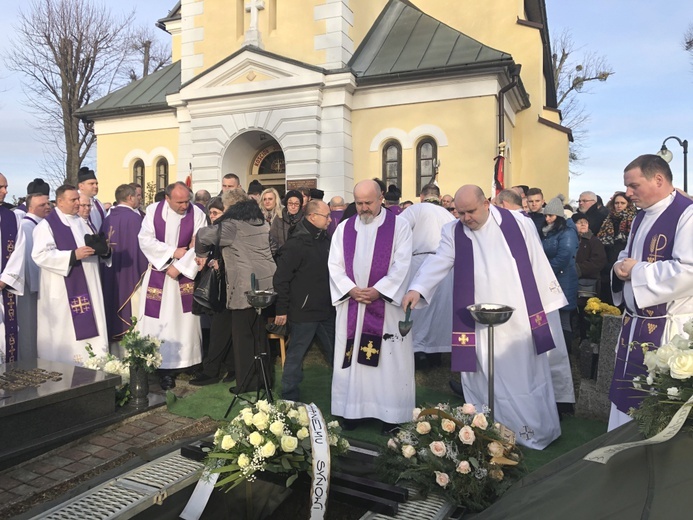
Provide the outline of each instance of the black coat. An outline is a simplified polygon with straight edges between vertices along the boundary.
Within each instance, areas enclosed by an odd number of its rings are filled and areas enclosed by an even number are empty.
[[[329,280],[328,261],[330,241],[325,231],[318,229],[304,218],[297,225],[280,251],[277,261],[277,269],[274,275],[273,286],[277,293],[276,306],[276,316],[287,315],[290,322],[302,323],[323,321],[334,317],[334,310],[331,299]]]

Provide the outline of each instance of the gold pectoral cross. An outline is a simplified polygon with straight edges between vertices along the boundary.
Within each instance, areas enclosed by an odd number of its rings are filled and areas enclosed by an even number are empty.
[[[348,360],[351,361],[351,358],[353,354],[353,345],[348,349],[350,350],[346,351],[345,355]]]
[[[379,350],[374,348],[372,340],[371,342],[370,340],[367,346],[363,346],[359,349],[366,354],[366,360],[370,360],[373,354],[379,354]]]
[[[461,345],[466,345],[469,341],[469,337],[466,335],[468,334],[461,334],[458,339],[458,340]]]

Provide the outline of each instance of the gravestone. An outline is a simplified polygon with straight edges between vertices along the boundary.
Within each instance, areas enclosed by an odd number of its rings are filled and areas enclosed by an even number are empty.
[[[576,404],[576,415],[583,417],[595,418],[607,421],[609,416],[611,405],[609,398],[609,394],[615,362],[615,350],[620,332],[622,316],[613,316],[607,315],[603,317],[602,332],[599,350],[599,356],[596,380],[590,379],[581,379],[578,400]]]
[[[19,361],[0,366],[0,458],[0,468],[5,467],[24,454],[34,453],[43,446],[57,445],[67,438],[93,429],[115,415],[115,389],[121,382],[121,376],[41,359]]]

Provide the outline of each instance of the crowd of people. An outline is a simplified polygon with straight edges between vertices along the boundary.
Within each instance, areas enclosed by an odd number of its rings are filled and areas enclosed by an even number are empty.
[[[674,239],[691,226],[691,198],[674,190],[669,166],[657,156],[644,155],[629,164],[624,171],[625,191],[616,192],[605,205],[594,192],[581,193],[575,209],[559,195],[546,201],[540,187],[515,186],[489,198],[479,186],[464,185],[453,195],[441,195],[437,184],[422,186],[419,203],[400,202],[400,190],[377,179],[357,182],[350,205],[339,195],[325,203],[321,189],[288,190],[284,196],[254,180],[245,190],[236,174],[224,175],[218,197],[201,190],[194,194],[182,181],[170,184],[156,202],[144,207],[141,185],[124,183],[115,190],[115,203],[107,206],[98,201],[98,182],[92,169],[80,168],[77,186],[58,186],[54,206],[48,201],[49,186],[39,178],[29,184],[24,202],[16,208],[0,207],[2,326],[0,341],[5,363],[35,357],[79,365],[87,355],[87,344],[97,354],[121,354],[119,342],[137,316],[136,329],[162,341],[161,388],[174,389],[178,373],[194,370],[191,385],[236,381],[236,392],[254,391],[275,375],[269,362],[259,374],[255,362],[259,355],[270,357],[267,329],[290,335],[281,384],[283,399],[311,399],[300,394],[303,360],[312,343],[317,343],[333,370],[331,411],[350,430],[366,419],[380,419],[384,433],[409,420],[415,404],[415,370],[442,364],[442,353],[451,353],[452,389],[477,406],[493,406],[496,419],[514,430],[519,443],[542,450],[560,435],[560,414],[570,412],[575,401],[569,354],[574,341],[584,334],[579,312],[590,296],[622,306],[626,314],[614,381],[641,372],[628,346],[633,339],[658,342],[677,330],[693,302],[693,261],[688,241]],[[496,327],[495,403],[487,403],[489,368],[486,335],[466,307],[480,303],[502,303],[516,309],[507,325]],[[200,271],[213,268],[226,282],[221,306],[204,314],[194,307],[193,296]],[[625,403],[633,404],[633,396],[615,382],[610,396],[614,404],[611,427],[623,423]],[[277,303],[260,313],[247,301],[246,291],[274,290]],[[414,325],[412,334],[401,334],[399,324],[411,308]],[[7,179],[0,174],[0,200],[7,194]]]

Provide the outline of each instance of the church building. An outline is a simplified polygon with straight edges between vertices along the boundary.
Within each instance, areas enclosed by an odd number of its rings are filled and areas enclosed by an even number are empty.
[[[325,200],[339,194],[351,201],[354,183],[375,176],[401,188],[404,200],[417,198],[422,185],[435,180],[443,193],[453,193],[461,184],[478,184],[491,197],[498,152],[504,155],[504,185],[542,186],[546,197],[568,192],[568,150],[571,132],[561,125],[561,115],[557,109],[545,0],[181,0],[156,24],[172,38],[172,65],[83,107],[77,115],[92,124],[97,137],[97,171],[103,200],[109,200],[120,183],[139,182],[151,193],[174,181],[191,177],[193,190],[204,189],[217,194],[224,174],[236,173],[245,189],[253,179],[280,192],[303,186],[325,190]]]

